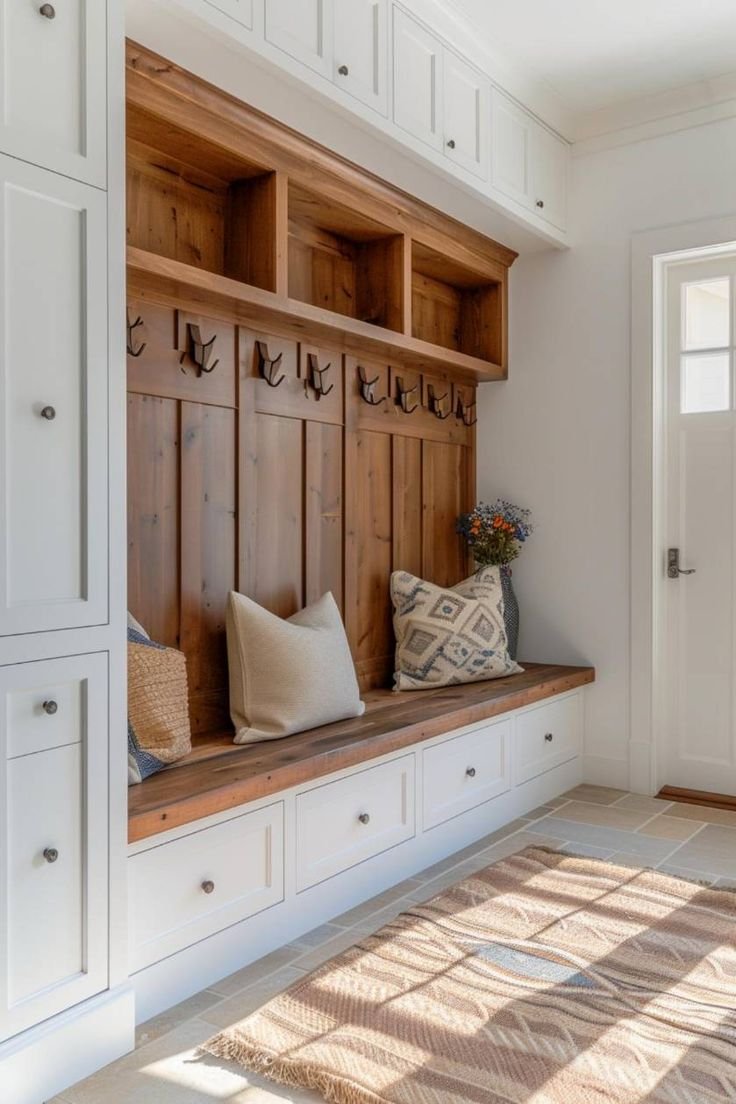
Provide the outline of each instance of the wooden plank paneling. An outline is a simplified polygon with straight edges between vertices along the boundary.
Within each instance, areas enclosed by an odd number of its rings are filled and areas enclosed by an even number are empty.
[[[317,601],[325,592],[331,591],[340,609],[344,610],[343,581],[343,436],[341,427],[307,421],[305,429],[306,454],[305,459],[305,600],[307,604]]]
[[[356,467],[352,492],[355,497],[356,615],[356,659],[359,671],[372,671],[378,666],[390,669],[394,645],[391,618],[389,583],[393,560],[392,533],[393,520],[391,487],[392,483],[391,438],[385,434],[359,431],[356,440]]]
[[[423,577],[441,586],[454,585],[464,577],[467,567],[465,548],[461,539],[455,532],[455,523],[459,514],[470,507],[468,479],[467,450],[461,446],[425,440],[423,449]]]
[[[423,563],[422,552],[422,450],[423,444],[421,440],[394,435],[392,439],[393,467],[392,489],[393,531],[393,570],[402,570],[421,576]]]
[[[179,646],[179,483],[179,422],[177,401],[130,394],[128,400],[128,584],[129,608],[153,639],[170,646]]]
[[[235,588],[236,556],[236,428],[234,411],[184,402],[181,412],[181,647],[187,657],[192,734],[225,727],[229,721],[227,662],[224,617],[228,592]]]

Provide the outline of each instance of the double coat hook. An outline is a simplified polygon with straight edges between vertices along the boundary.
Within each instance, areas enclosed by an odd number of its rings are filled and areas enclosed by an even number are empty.
[[[368,379],[363,367],[359,366],[360,391],[362,399],[371,406],[379,406],[387,400],[387,395],[380,398],[375,396],[374,388],[379,381],[380,376],[376,375],[373,379]]]
[[[323,368],[319,368],[319,361],[316,354],[309,353],[307,357],[308,369],[308,376],[304,386],[307,391],[311,387],[315,393],[315,397],[317,400],[328,395],[334,389],[334,384],[330,384],[329,387],[325,387],[324,377],[331,367],[331,363],[329,363]]]
[[[397,395],[396,402],[404,413],[410,414],[416,411],[420,405],[419,398],[411,406],[410,401],[411,396],[419,393],[419,382],[410,388],[405,389],[401,378],[397,377],[396,381],[397,389]]]
[[[443,404],[448,397],[448,391],[441,395],[436,395],[433,384],[428,384],[428,398],[430,411],[434,416],[443,421],[450,417],[453,411],[451,402],[446,411],[443,413]]]
[[[143,321],[140,315],[131,323],[129,310],[126,310],[127,344],[127,351],[130,356],[136,358],[141,355],[146,347],[146,342],[144,342],[136,349],[134,346],[134,330],[143,325]]]
[[[477,423],[476,408],[476,403],[474,402],[466,405],[461,395],[457,396],[456,416],[468,429]]]
[[[182,365],[187,354],[196,367],[198,376],[211,373],[219,363],[219,359],[210,364],[209,362],[212,354],[217,335],[216,334],[207,342],[203,341],[199,325],[187,322],[187,350],[181,356],[180,361]]]
[[[256,351],[258,359],[258,370],[261,378],[266,381],[270,387],[277,387],[283,382],[286,377],[283,373],[277,378],[278,369],[283,357],[283,352],[274,358],[270,358],[268,348],[265,342],[258,340],[256,342]]]

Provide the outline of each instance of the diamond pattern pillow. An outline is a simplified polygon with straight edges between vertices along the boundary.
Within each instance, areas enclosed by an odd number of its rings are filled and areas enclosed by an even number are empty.
[[[500,569],[496,566],[487,566],[453,588],[438,587],[406,572],[393,572],[391,579],[391,595],[394,607],[394,627],[396,639],[395,689],[400,690],[426,689],[503,677],[524,670],[509,657],[504,620],[504,608]]]

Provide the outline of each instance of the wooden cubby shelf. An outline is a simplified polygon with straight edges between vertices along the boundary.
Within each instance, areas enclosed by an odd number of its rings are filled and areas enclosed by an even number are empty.
[[[259,328],[278,327],[280,332],[295,338],[324,342],[356,356],[367,356],[389,363],[399,363],[416,371],[452,372],[457,378],[472,381],[505,379],[507,374],[502,366],[468,354],[440,347],[435,344],[273,293],[133,246],[128,246],[128,294],[133,298],[150,300]]]

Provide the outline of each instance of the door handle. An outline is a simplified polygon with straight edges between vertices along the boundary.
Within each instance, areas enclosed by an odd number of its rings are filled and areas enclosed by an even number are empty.
[[[669,548],[667,555],[667,576],[672,579],[676,579],[681,575],[691,575],[696,573],[696,569],[682,569],[679,565],[679,548]]]

